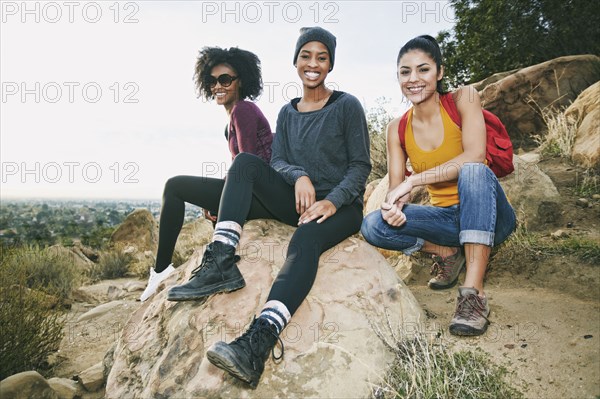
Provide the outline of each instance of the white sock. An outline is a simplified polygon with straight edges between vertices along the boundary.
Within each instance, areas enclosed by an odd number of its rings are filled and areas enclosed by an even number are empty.
[[[241,236],[242,228],[238,223],[231,221],[223,221],[217,223],[213,235],[213,241],[219,241],[232,246],[237,247]]]
[[[266,302],[258,318],[263,318],[276,327],[278,333],[279,335],[288,323],[291,318],[291,316],[286,306],[282,302],[274,300]]]

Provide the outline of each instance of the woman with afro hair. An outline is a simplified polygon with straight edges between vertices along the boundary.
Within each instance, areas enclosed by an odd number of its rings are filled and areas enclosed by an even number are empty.
[[[199,96],[210,100],[214,99],[218,105],[223,106],[229,118],[229,122],[225,129],[225,134],[233,160],[242,151],[253,154],[270,163],[273,136],[269,123],[257,105],[249,100],[255,100],[261,93],[263,88],[260,61],[256,55],[251,52],[236,48],[223,49],[216,47],[203,47],[196,61],[194,80]],[[182,227],[186,202],[201,206],[206,203],[218,204],[225,181],[221,179],[191,176],[177,176],[169,179],[165,185],[159,225],[159,240],[155,266],[151,268],[147,286],[139,300],[144,301],[155,293],[160,283],[164,280],[175,270],[171,262],[176,242]],[[214,223],[217,217],[205,208],[205,216]],[[258,215],[264,215],[263,210],[258,208]]]

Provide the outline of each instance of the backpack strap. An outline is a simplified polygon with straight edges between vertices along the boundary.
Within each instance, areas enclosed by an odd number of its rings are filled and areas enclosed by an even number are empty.
[[[407,159],[406,146],[406,130],[408,118],[409,111],[406,111],[401,118],[399,122],[398,131],[400,143],[402,149],[406,159]]]
[[[460,128],[462,127],[460,115],[458,112],[453,96],[451,92],[444,94],[440,95],[440,100],[444,108],[450,117],[453,122]]]
[[[405,157],[405,162],[409,159],[406,150],[406,129],[410,110],[407,110],[402,116],[399,122],[398,131],[400,143],[401,148]],[[405,168],[405,175],[410,177],[411,173],[408,169]]]

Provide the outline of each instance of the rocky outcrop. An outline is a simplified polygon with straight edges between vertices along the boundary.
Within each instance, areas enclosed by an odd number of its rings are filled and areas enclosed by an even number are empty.
[[[147,275],[149,268],[154,265],[154,258],[158,244],[158,225],[153,216],[147,209],[136,209],[126,217],[122,224],[118,226],[111,236],[110,243],[112,247],[116,248],[126,254],[130,254],[133,259],[129,265],[129,270],[138,275]]]
[[[93,267],[94,263],[81,252],[80,247],[64,247],[58,244],[49,247],[44,250],[49,254],[55,256],[65,257],[70,260],[70,263],[76,266],[78,270],[83,272],[87,272]]]
[[[8,377],[1,381],[0,382],[0,398],[5,399],[28,399],[32,398],[47,399],[59,399],[58,394],[53,390],[45,379],[37,371],[26,371]]]
[[[258,313],[265,301],[272,283],[283,261],[293,228],[274,221],[255,220],[245,226],[238,253],[242,256],[239,266],[246,281],[246,287],[236,292],[211,296],[205,301],[176,303],[166,301],[166,289],[159,292],[134,312],[127,325],[133,327],[123,331],[115,349],[106,389],[107,397],[352,397],[370,396],[369,382],[379,377],[392,357],[374,330],[392,326],[400,337],[403,331],[413,330],[421,324],[422,313],[413,296],[378,252],[363,241],[351,237],[321,256],[318,275],[311,292],[282,334],[286,355],[281,363],[268,362],[258,388],[254,391],[209,363],[205,356],[206,349],[217,340],[230,341],[243,332],[254,314]],[[201,259],[201,249],[164,283],[167,287],[185,282]]]
[[[379,209],[387,194],[389,187],[389,182],[388,175],[386,174],[372,191],[365,204],[364,211],[365,215],[375,210]],[[429,195],[425,186],[418,186],[411,193],[411,203],[420,204],[427,204],[429,200]]]
[[[572,159],[580,165],[586,168],[600,167],[600,80],[582,92],[573,103],[569,106],[565,112],[565,116],[573,122],[577,127],[577,132],[572,152]]]
[[[483,106],[498,116],[504,123],[515,146],[530,146],[534,144],[533,135],[539,135],[545,131],[546,127],[540,111],[549,107],[559,108],[568,106],[584,90],[591,85],[600,80],[600,58],[594,55],[577,55],[557,58],[546,62],[521,69],[483,88],[481,94]]]
[[[515,210],[519,223],[523,224],[530,230],[539,230],[549,226],[557,226],[561,225],[561,199],[558,190],[550,178],[538,167],[536,163],[525,161],[516,154],[513,159],[515,170],[512,174],[500,180],[502,186],[509,201]]]
[[[196,249],[210,242],[212,238],[213,231],[214,231],[212,223],[206,219],[200,218],[192,222],[185,224],[182,228],[177,240],[175,251],[186,260],[191,256]],[[176,264],[175,266],[180,266]]]

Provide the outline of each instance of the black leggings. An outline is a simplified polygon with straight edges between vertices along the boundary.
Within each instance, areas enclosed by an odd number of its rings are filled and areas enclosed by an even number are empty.
[[[157,258],[157,269],[160,270],[170,263],[178,235],[184,222],[185,201],[206,209],[218,209],[218,221],[234,221],[242,226],[246,220],[259,219],[274,219],[296,227],[299,216],[295,208],[295,190],[279,174],[260,158],[248,153],[241,153],[236,156],[225,180],[202,177],[179,176],[169,179],[165,186],[159,229],[159,244]],[[355,204],[340,207],[332,217],[319,224],[315,221],[299,226],[294,233],[289,244],[285,262],[278,275],[271,289],[268,300],[277,300],[285,304],[291,315],[295,312],[309,292],[315,280],[320,255],[360,229],[362,218],[362,204],[356,200]]]

